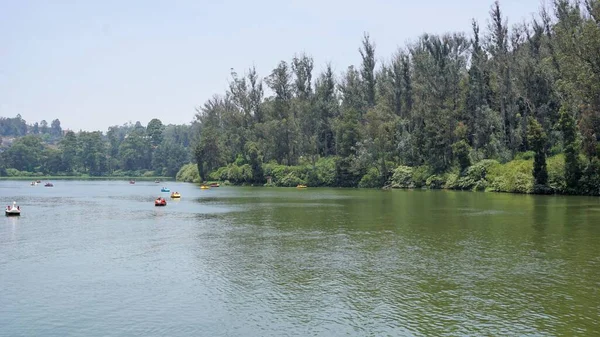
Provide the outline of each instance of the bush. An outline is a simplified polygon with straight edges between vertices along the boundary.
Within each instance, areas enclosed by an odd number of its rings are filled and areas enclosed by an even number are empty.
[[[490,190],[499,192],[522,193],[534,193],[534,179],[532,174],[533,164],[533,160],[513,160],[513,161],[500,165],[491,166],[487,177],[490,182]]]
[[[426,181],[426,186],[431,189],[442,189],[445,185],[445,181],[444,177],[437,175],[433,175],[429,177],[428,177]]]
[[[279,186],[288,187],[294,187],[300,184],[304,184],[305,183],[301,178],[297,176],[297,172],[291,171],[293,172],[290,172],[284,177],[279,181]]]
[[[308,183],[315,186],[334,186],[336,178],[336,159],[338,158],[332,157],[327,158],[322,158],[317,161],[315,165],[316,171],[316,180]]]
[[[459,175],[454,173],[449,173],[446,178],[446,182],[444,186],[444,188],[449,189],[458,189],[458,183]]]
[[[381,184],[381,177],[380,173],[378,169],[374,167],[370,167],[367,172],[362,178],[359,183],[359,187],[364,188],[371,188],[382,187]]]
[[[200,183],[200,178],[198,170],[197,164],[191,163],[185,165],[180,169],[176,175],[176,180],[179,181],[187,182]]]
[[[147,171],[143,173],[142,176],[143,177],[151,177],[155,176],[155,172],[153,171]]]
[[[458,189],[467,190],[481,191],[486,189],[488,186],[487,172],[492,168],[500,165],[497,161],[493,160],[483,160],[471,166],[466,170],[465,174],[458,179],[456,186]]]
[[[228,174],[229,170],[227,166],[225,166],[219,168],[215,171],[209,173],[208,175],[208,179],[218,181],[223,181],[228,179]]]
[[[392,180],[392,188],[414,188],[414,184],[412,179],[413,173],[413,168],[406,166],[399,166],[393,171]]]
[[[535,154],[535,152],[533,151],[528,151],[526,152],[520,152],[515,155],[514,160],[531,160],[534,158]]]
[[[412,179],[415,186],[419,188],[422,187],[426,186],[426,182],[428,177],[432,174],[431,169],[427,166],[420,166],[413,169]]]

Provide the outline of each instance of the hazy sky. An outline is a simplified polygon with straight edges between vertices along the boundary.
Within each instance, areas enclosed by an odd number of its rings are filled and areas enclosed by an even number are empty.
[[[289,61],[295,53],[306,52],[314,57],[316,73],[320,71],[326,62],[331,61],[337,73],[360,61],[358,49],[364,31],[368,31],[376,45],[377,57],[388,59],[395,50],[423,33],[469,32],[472,17],[477,19],[482,27],[487,26],[491,0],[423,0],[419,1],[391,0],[301,0],[210,1],[178,0],[168,1],[56,0],[50,1],[0,0],[0,116],[11,117],[19,113],[29,123],[60,118],[63,128],[105,131],[109,126],[138,121],[145,125],[151,118],[158,117],[165,123],[188,123],[194,118],[194,109],[214,94],[222,94],[227,86],[231,67],[241,73],[254,64],[262,78],[281,60]],[[541,6],[539,0],[501,0],[501,6],[510,24],[530,18]]]

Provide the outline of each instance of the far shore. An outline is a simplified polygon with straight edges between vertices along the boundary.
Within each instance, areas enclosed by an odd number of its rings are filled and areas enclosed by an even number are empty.
[[[143,181],[153,181],[157,180],[164,181],[175,181],[175,178],[171,177],[145,177],[111,176],[15,176],[13,177],[0,177],[0,180],[7,180],[30,181],[35,181],[39,180],[43,181],[56,180],[123,180],[130,181],[128,180]]]

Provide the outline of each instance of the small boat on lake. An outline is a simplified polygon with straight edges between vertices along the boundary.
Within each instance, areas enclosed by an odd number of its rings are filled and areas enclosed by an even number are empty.
[[[131,184],[135,184],[135,180],[130,180],[129,184],[130,183]]]
[[[37,180],[36,183],[40,184],[41,182],[41,180]]]
[[[155,183],[160,183],[160,180],[155,180]]]
[[[206,185],[201,185],[200,188],[203,189],[210,189],[210,187]]]
[[[51,187],[55,186],[51,183],[49,182],[45,184],[44,187]]]
[[[155,200],[155,206],[166,206],[167,204],[166,199],[165,199],[161,197],[160,197]]]
[[[170,189],[165,187],[164,186],[161,190],[161,192],[170,192]]]
[[[212,183],[211,182],[210,187],[220,187],[220,184],[218,183]]]
[[[34,181],[30,183],[30,186],[37,186],[38,183]]]
[[[180,198],[181,196],[179,192],[175,192],[171,193],[171,198]]]
[[[20,216],[21,213],[20,206],[16,205],[16,202],[13,202],[13,204],[11,207],[10,205],[6,207],[5,214],[7,216]]]
[[[301,184],[297,185],[297,188],[302,189],[308,188],[307,187],[307,185]]]

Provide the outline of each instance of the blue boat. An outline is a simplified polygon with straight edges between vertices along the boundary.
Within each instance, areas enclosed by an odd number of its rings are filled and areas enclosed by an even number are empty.
[[[161,192],[170,192],[170,189],[168,188],[163,187],[161,190]]]

